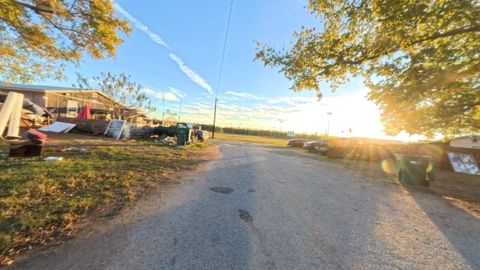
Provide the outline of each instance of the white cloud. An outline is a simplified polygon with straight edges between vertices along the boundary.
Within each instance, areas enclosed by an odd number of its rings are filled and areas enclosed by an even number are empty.
[[[145,25],[134,17],[120,5],[114,2],[113,6],[116,11],[121,14],[131,22],[133,23],[136,28],[148,35],[151,40],[157,44],[166,48],[172,50],[166,42],[157,34],[153,32]],[[194,82],[201,87],[207,90],[211,95],[213,92],[211,86],[198,74],[184,63],[183,60],[176,55],[172,53],[169,54],[171,59],[175,61],[181,70]],[[171,91],[176,95],[182,97],[179,95],[175,91]],[[176,91],[177,89],[172,88]]]
[[[204,102],[190,102],[186,104],[185,103],[184,108],[188,108],[196,110],[201,109],[207,109],[209,110],[213,109],[213,104],[209,104]]]
[[[167,101],[179,101],[179,96],[176,96],[178,95],[170,90],[162,91],[160,91],[154,90],[150,88],[143,88],[142,90],[148,95],[157,99],[161,100],[165,99]]]
[[[318,100],[314,97],[302,97],[296,96],[294,97],[281,97],[272,99],[268,101],[268,103],[273,104],[280,104],[297,105],[304,104],[317,101]]]
[[[177,64],[184,74],[185,74],[194,82],[201,87],[205,89],[208,93],[212,94],[214,92],[213,91],[210,85],[198,74],[184,63],[183,60],[176,55],[172,53],[169,53],[170,58],[177,63]]]
[[[163,92],[157,91],[150,88],[143,88],[142,91],[147,95],[151,97],[157,98],[158,99],[162,99],[163,97]]]
[[[165,95],[165,100],[170,101],[179,101],[179,99],[174,93],[167,91],[165,91],[164,97]]]
[[[178,97],[180,98],[184,98],[186,95],[187,94],[183,91],[173,87],[167,87],[168,91],[172,92],[173,93]]]
[[[243,92],[227,91],[226,94],[231,96],[239,98],[243,98],[257,100],[261,100],[266,99],[263,97],[259,97],[252,94],[247,93]]]
[[[151,40],[157,44],[166,48],[170,49],[170,48],[166,42],[157,34],[153,32],[146,26],[141,22],[134,17],[129,13],[121,6],[117,3],[113,3],[113,6],[116,11],[121,14],[131,22],[133,23],[136,28],[148,35]]]

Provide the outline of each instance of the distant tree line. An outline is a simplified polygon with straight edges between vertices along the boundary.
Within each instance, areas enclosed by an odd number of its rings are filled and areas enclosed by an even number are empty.
[[[259,129],[241,128],[223,127],[215,126],[215,132],[231,134],[260,136],[289,139],[288,133],[284,131],[267,130]],[[299,133],[295,134],[295,138],[298,138],[312,140],[321,140],[326,138],[325,136],[316,134],[311,134]],[[208,130],[206,131],[213,132],[213,125],[208,125],[202,124],[201,126],[203,130]]]

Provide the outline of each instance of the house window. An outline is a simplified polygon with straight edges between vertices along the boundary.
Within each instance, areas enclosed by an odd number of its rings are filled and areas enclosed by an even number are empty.
[[[67,103],[67,117],[77,117],[78,113],[78,101],[68,100]]]

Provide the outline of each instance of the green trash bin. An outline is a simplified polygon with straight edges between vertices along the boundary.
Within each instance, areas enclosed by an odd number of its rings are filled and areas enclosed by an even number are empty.
[[[408,185],[412,185],[429,186],[434,179],[435,175],[434,164],[432,158],[429,156],[421,156],[411,155],[395,154],[399,177],[400,182]]]
[[[177,128],[177,145],[181,145],[184,146],[190,143],[191,131],[191,129],[187,128]]]

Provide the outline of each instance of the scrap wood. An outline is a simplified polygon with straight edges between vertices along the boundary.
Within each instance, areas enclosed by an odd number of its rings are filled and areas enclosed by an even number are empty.
[[[34,143],[43,144],[45,143],[47,139],[47,135],[46,134],[34,129],[29,129],[27,132],[27,138]]]
[[[9,126],[8,135],[12,137],[17,137],[19,129],[21,117],[21,111],[23,100],[24,95],[15,92],[11,92],[6,96],[5,102],[0,111],[0,138],[2,137],[8,123],[10,122]]]
[[[14,107],[10,116],[8,132],[7,133],[7,137],[10,138],[20,138],[19,135],[21,121],[22,111],[22,106],[24,99],[24,95],[22,94],[17,93]]]
[[[22,108],[22,115],[33,114],[34,114],[33,112],[24,108]],[[0,102],[0,110],[3,108],[4,104],[3,102]]]
[[[24,98],[22,101],[22,108],[30,111],[33,113],[41,116],[46,115],[49,117],[51,117],[51,113],[45,108],[44,108],[33,102],[29,99],[28,98]],[[4,93],[0,93],[0,102],[6,102],[6,100],[11,92],[7,94]]]
[[[39,144],[27,141],[16,141],[10,143],[9,156],[10,157],[29,157],[42,156],[43,154],[43,144]]]
[[[21,112],[21,120],[20,127],[31,127],[32,125],[36,125],[40,124],[44,122],[46,118],[37,114],[35,114],[31,111],[24,108],[23,108]],[[3,107],[4,105],[5,104],[0,102],[0,111]]]

